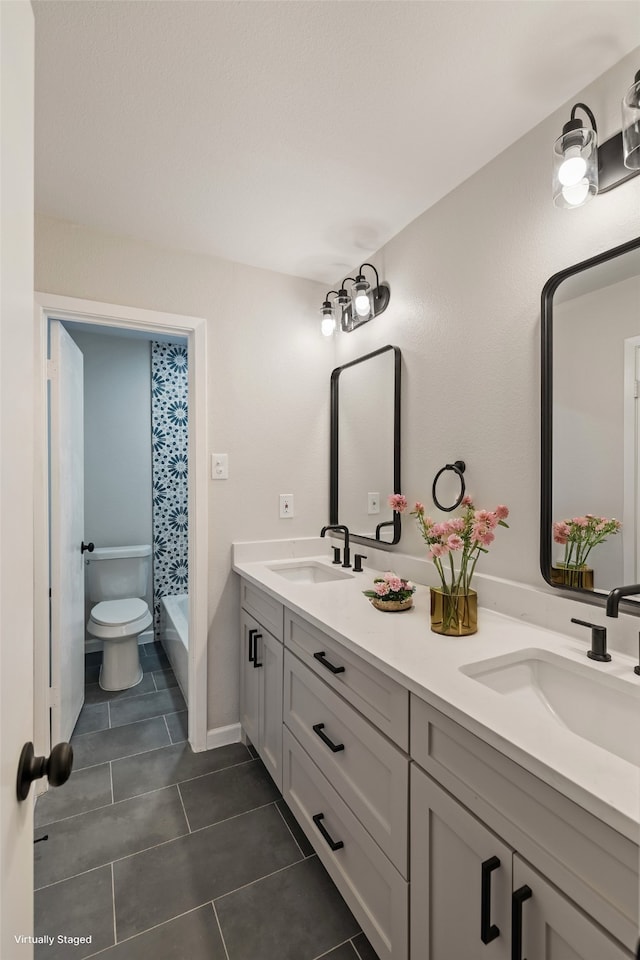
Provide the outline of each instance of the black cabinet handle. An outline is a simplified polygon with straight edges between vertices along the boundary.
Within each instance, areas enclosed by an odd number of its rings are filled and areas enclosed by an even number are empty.
[[[522,904],[528,899],[532,897],[532,892],[529,886],[525,884],[517,890],[512,893],[512,943],[511,960],[527,960],[522,957]]]
[[[345,666],[336,666],[326,659],[325,652],[321,651],[322,652],[315,652],[313,655],[316,660],[317,660],[331,672],[334,674],[338,674],[345,671]]]
[[[258,652],[258,640],[262,638],[262,634],[256,631],[254,639],[253,664],[254,668],[258,668],[263,666],[263,664],[257,660]]]
[[[248,658],[249,662],[254,663],[256,658],[256,654],[253,648],[256,635],[258,634],[258,630],[254,628],[249,630]]]
[[[343,841],[334,841],[324,826],[321,821],[325,818],[323,812],[312,816],[312,818],[318,829],[332,851],[336,851],[344,847]]]
[[[481,939],[484,945],[491,942],[499,936],[500,931],[497,925],[491,923],[490,917],[491,913],[491,875],[492,871],[500,867],[500,861],[498,857],[494,856],[481,863]]]
[[[320,723],[313,725],[313,730],[318,736],[334,753],[339,752],[344,750],[344,743],[336,744],[331,741],[327,735],[323,732],[325,725],[324,723]]]

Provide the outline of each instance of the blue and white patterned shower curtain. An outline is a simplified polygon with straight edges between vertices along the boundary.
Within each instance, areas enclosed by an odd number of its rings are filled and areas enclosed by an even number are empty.
[[[186,345],[152,342],[151,349],[152,393],[152,454],[154,586],[154,629],[156,640],[159,636],[160,602],[162,596],[186,593],[188,587],[188,365]]]

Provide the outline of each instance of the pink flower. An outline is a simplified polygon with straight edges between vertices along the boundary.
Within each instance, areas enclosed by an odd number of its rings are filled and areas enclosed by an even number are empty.
[[[429,553],[430,559],[439,558],[445,555],[449,552],[449,547],[445,544],[440,543],[436,543],[431,546]]]
[[[570,528],[566,522],[555,522],[553,525],[553,538],[556,543],[563,545],[567,544],[570,533]]]
[[[463,531],[465,526],[463,518],[454,518],[449,521],[449,529],[453,532],[459,532]]]
[[[393,494],[388,496],[388,506],[394,511],[400,513],[404,512],[408,505],[407,499],[404,495],[398,494]]]
[[[390,590],[394,592],[397,592],[403,589],[403,580],[397,577],[393,577],[393,578],[387,581],[389,586]]]
[[[489,546],[494,540],[496,536],[489,530],[482,532],[477,539],[481,543],[485,546]]]
[[[464,542],[461,537],[456,534],[451,534],[447,540],[447,545],[451,551],[458,550],[463,548]]]
[[[423,504],[419,502],[416,502],[414,508],[414,512],[415,512],[419,515],[423,515],[425,510],[425,508]]]
[[[471,506],[472,508],[473,504],[472,497],[469,495],[465,495],[462,500],[461,502],[463,506]]]
[[[507,506],[503,505],[498,505],[496,508],[495,513],[499,520],[505,520],[509,515],[509,510]]]
[[[437,523],[432,526],[430,531],[430,535],[434,537],[439,537],[445,535],[447,532],[445,523]]]
[[[377,595],[381,597],[387,595],[390,591],[389,584],[385,581],[375,582],[373,588]]]
[[[589,522],[588,516],[583,516],[581,517],[577,517],[573,518],[572,522],[578,526],[584,527],[588,526]]]

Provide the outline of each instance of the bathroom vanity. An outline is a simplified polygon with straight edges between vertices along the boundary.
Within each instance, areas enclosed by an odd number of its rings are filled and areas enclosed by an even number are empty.
[[[413,611],[394,615],[377,612],[362,594],[377,571],[355,574],[332,565],[326,557],[295,556],[303,547],[294,543],[267,558],[265,545],[236,544],[233,569],[241,576],[241,724],[381,960],[450,960],[454,957],[544,960],[621,960],[633,957],[638,933],[638,843],[640,823],[640,762],[634,745],[616,753],[607,748],[607,732],[583,728],[578,736],[571,715],[560,718],[541,706],[540,684],[553,700],[554,683],[566,701],[587,716],[594,714],[594,700],[580,704],[578,698],[603,683],[611,696],[640,709],[640,689],[629,658],[619,655],[598,674],[578,641],[482,608],[478,634],[454,640],[429,633],[428,588],[418,586]],[[617,730],[620,740],[639,740],[628,728]]]

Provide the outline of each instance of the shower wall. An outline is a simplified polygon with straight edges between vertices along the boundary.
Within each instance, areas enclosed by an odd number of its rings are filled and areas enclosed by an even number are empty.
[[[152,444],[154,577],[154,633],[158,640],[160,623],[160,601],[163,596],[186,593],[188,581],[188,365],[186,344],[151,342],[152,399],[151,408]]]

